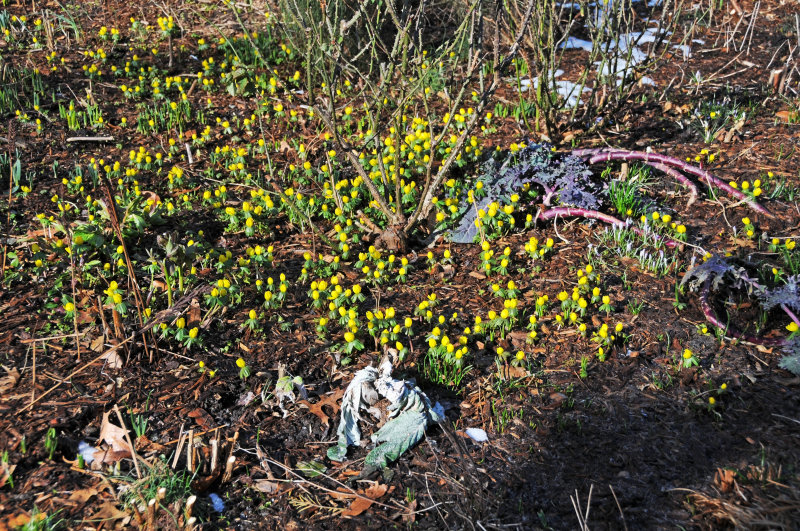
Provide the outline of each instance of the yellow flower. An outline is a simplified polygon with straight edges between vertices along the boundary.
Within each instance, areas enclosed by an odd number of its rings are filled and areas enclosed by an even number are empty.
[[[797,323],[793,322],[790,322],[786,327],[786,328],[789,332],[793,333],[797,332],[799,328]]]
[[[246,366],[246,362],[241,358],[239,358],[236,360],[236,364],[238,368],[243,368]]]
[[[67,302],[64,306],[65,311],[68,312],[73,312],[75,309],[75,307],[73,303],[71,302]]]
[[[688,348],[684,350],[683,354],[683,358],[688,360],[689,359],[693,356],[693,352],[689,349]]]

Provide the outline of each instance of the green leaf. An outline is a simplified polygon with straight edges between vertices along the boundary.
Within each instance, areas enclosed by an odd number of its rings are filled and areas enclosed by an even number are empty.
[[[323,464],[319,462],[315,461],[305,462],[307,461],[301,461],[297,463],[297,467],[299,471],[309,478],[313,478],[318,477],[323,474],[327,471],[327,467]]]

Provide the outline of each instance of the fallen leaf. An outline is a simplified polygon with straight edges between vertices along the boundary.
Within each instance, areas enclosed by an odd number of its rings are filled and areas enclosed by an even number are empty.
[[[194,492],[201,493],[205,492],[218,480],[221,473],[223,467],[217,466],[215,469],[214,473],[207,476],[197,477],[191,482],[191,487]]]
[[[123,368],[123,362],[116,349],[115,350],[111,350],[101,357],[101,359],[105,360],[107,364],[109,369],[116,370]]]
[[[350,499],[356,497],[356,494],[351,490],[340,487],[337,491],[331,491],[329,494],[331,497],[337,500],[343,500]]]
[[[96,513],[95,513],[88,519],[96,522],[100,521],[104,521],[107,523],[114,520],[127,519],[128,514],[119,510],[113,502],[105,502]]]
[[[309,478],[314,478],[319,476],[325,473],[328,469],[322,463],[315,461],[298,461],[297,466],[298,470],[304,475]]]
[[[113,451],[118,452],[130,452],[130,449],[125,438],[127,431],[123,428],[116,426],[109,421],[110,412],[106,412],[103,416],[99,437],[100,440],[105,442],[110,445]]]
[[[0,378],[0,395],[4,394],[12,389],[18,382],[20,378],[20,374],[18,370],[14,367],[10,368],[4,367],[6,371],[6,376]]]
[[[198,302],[193,300],[190,307],[189,306],[187,325],[191,327],[199,325],[201,321],[202,317],[201,309]]]
[[[279,483],[265,479],[261,479],[254,482],[252,486],[259,491],[268,494],[275,494],[281,491],[281,487]]]
[[[143,452],[157,452],[166,453],[167,447],[159,443],[152,441],[148,438],[143,435],[136,438],[136,443],[137,449]]]
[[[404,523],[409,524],[414,523],[416,515],[417,503],[419,502],[415,499],[408,503],[407,512],[402,513],[402,519]]]
[[[103,449],[99,448],[92,454],[93,460],[90,466],[93,470],[101,470],[103,464],[113,464],[123,459],[133,457],[130,451],[126,449],[126,450],[115,451],[111,449]]]
[[[208,412],[201,408],[195,408],[186,414],[191,418],[204,430],[209,430],[214,428],[214,419]]]
[[[79,325],[86,324],[90,324],[95,322],[95,317],[91,314],[95,313],[91,311],[78,311],[77,316],[77,324]]]
[[[82,505],[86,503],[90,499],[98,494],[97,488],[89,488],[81,489],[73,491],[68,500],[72,502],[76,502],[77,504]]]
[[[248,392],[240,396],[236,403],[237,406],[244,407],[246,406],[255,399],[255,395],[252,391],[248,391]]]
[[[339,411],[339,402],[344,393],[344,389],[339,388],[336,392],[320,398],[317,402],[313,404],[306,400],[302,400],[298,401],[298,404],[307,407],[311,413],[318,417],[324,426],[328,429],[330,416],[329,417],[322,407],[326,405],[331,407],[335,416]]]
[[[361,514],[372,506],[373,500],[368,499],[363,497],[359,497],[354,499],[351,503],[348,509],[347,509],[340,514],[343,516],[357,516]]]
[[[90,349],[95,352],[102,352],[104,349],[104,339],[102,335],[95,338],[90,344]]]
[[[558,392],[554,392],[549,395],[549,397],[552,402],[546,409],[554,409],[560,406],[567,398],[565,394]]]
[[[375,483],[368,488],[367,488],[364,494],[371,499],[376,500],[385,495],[388,489],[388,485]]]
[[[371,507],[374,501],[386,494],[389,485],[374,483],[368,489],[358,492],[362,497],[356,497],[351,503],[349,508],[342,512],[342,516],[358,516]],[[335,498],[339,495],[338,499],[354,496],[353,494],[344,492],[340,490],[336,494],[330,493]]]
[[[27,525],[31,520],[30,516],[26,513],[22,513],[18,515],[10,518],[5,522],[4,526],[7,526],[6,529],[15,529],[23,527]]]

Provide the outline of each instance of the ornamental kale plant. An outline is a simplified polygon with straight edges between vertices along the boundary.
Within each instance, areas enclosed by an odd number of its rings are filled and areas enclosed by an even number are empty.
[[[681,280],[681,285],[688,284],[693,289],[700,288],[700,303],[706,319],[713,325],[726,330],[726,335],[755,344],[780,346],[786,355],[779,362],[780,367],[800,376],[800,338],[795,332],[800,324],[797,314],[800,313],[800,275],[789,276],[781,286],[770,288],[761,284],[756,280],[748,275],[746,267],[734,264],[724,257],[713,256],[702,264],[688,271]],[[748,295],[754,295],[764,310],[769,311],[779,306],[792,322],[786,328],[792,332],[787,338],[767,338],[754,336],[738,330],[719,318],[710,302],[711,292],[729,292],[730,288],[747,290]]]
[[[521,192],[526,184],[538,185],[543,191],[542,203],[547,207],[552,206],[555,200],[562,206],[596,210],[601,202],[597,194],[597,188],[590,179],[592,173],[582,158],[569,154],[561,156],[554,153],[552,146],[545,144],[532,144],[515,153],[510,153],[501,161],[496,158],[489,159],[481,166],[481,175],[477,180],[483,183],[484,196],[475,199],[471,205],[465,198],[464,203],[468,205],[456,227],[452,231],[451,240],[456,243],[472,243],[478,235],[477,219],[479,211],[488,207],[491,203],[508,201],[513,194]]]

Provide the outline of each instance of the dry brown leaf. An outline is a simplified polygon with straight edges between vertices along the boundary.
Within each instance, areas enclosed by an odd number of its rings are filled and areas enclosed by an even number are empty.
[[[188,416],[193,419],[199,425],[201,429],[205,430],[209,430],[214,428],[214,419],[208,412],[201,408],[195,408],[187,413]]]
[[[90,487],[91,488],[80,489],[72,492],[68,499],[69,501],[74,502],[80,505],[84,504],[90,499],[98,494],[98,490]]]
[[[371,499],[376,500],[385,495],[388,490],[388,485],[376,483],[372,485],[364,491],[364,494]]]
[[[278,494],[281,490],[281,486],[279,483],[265,479],[261,479],[254,482],[252,486],[259,491],[268,494]]]
[[[93,315],[94,312],[90,311],[84,311],[82,310],[77,312],[77,324],[80,325],[91,324],[95,322],[95,319]]]
[[[214,472],[207,476],[198,477],[191,482],[191,486],[192,490],[198,493],[203,493],[208,490],[208,488],[217,481],[221,473],[223,467],[217,466]]]
[[[102,352],[104,349],[104,339],[102,335],[100,335],[93,340],[90,344],[90,349],[95,352]]]
[[[21,513],[18,515],[10,518],[5,522],[0,523],[0,530],[12,529],[16,529],[27,525],[31,520],[30,516],[26,513]],[[39,513],[44,517],[45,516],[43,513]]]
[[[119,510],[113,502],[105,502],[96,513],[94,513],[89,519],[96,522],[99,521],[104,521],[109,522],[115,520],[125,519],[128,518],[128,514]]]
[[[152,441],[144,435],[140,437],[137,437],[136,442],[137,450],[143,452],[156,452],[165,453],[168,447],[153,441]]]
[[[415,499],[409,503],[407,508],[407,512],[403,513],[402,516],[403,522],[407,524],[411,524],[415,521],[417,505],[417,500]]]
[[[93,460],[90,466],[91,466],[92,470],[101,470],[103,464],[113,464],[123,459],[130,458],[132,455],[130,451],[126,449],[126,450],[115,451],[111,449],[107,449],[97,448],[93,455]]]
[[[520,378],[528,376],[528,370],[523,367],[519,367],[511,366],[508,370],[508,375],[512,378]]]
[[[326,405],[331,407],[335,416],[339,410],[339,401],[342,397],[344,393],[344,389],[339,389],[333,393],[320,398],[317,402],[313,404],[306,400],[297,401],[298,403],[308,408],[311,413],[317,416],[326,428],[329,426],[329,417],[322,407]]]
[[[366,498],[360,497],[354,499],[351,503],[348,509],[347,509],[341,513],[342,516],[349,517],[357,516],[361,514],[372,506],[373,502],[374,501]]]
[[[349,508],[342,512],[342,516],[358,516],[371,507],[376,500],[386,494],[389,485],[374,483],[368,489],[358,492],[361,496],[354,499],[351,503]],[[342,495],[347,496],[347,493],[339,491]]]
[[[105,360],[109,369],[113,370],[117,370],[123,368],[123,362],[116,350],[111,350],[101,357],[101,359]]]
[[[333,498],[337,500],[343,500],[350,499],[356,497],[356,494],[351,490],[341,487],[336,490],[338,491],[332,491],[328,494]]]
[[[106,412],[103,416],[100,432],[99,439],[109,444],[114,452],[130,452],[130,449],[125,438],[126,430],[113,424],[109,420],[110,412]]]
[[[187,325],[190,327],[198,326],[200,323],[202,318],[202,314],[200,306],[197,301],[193,300],[188,310],[188,314]]]
[[[18,370],[14,367],[10,369],[4,366],[4,368],[6,371],[6,376],[0,378],[0,395],[7,393],[9,391],[16,386],[20,378],[20,374]]]

